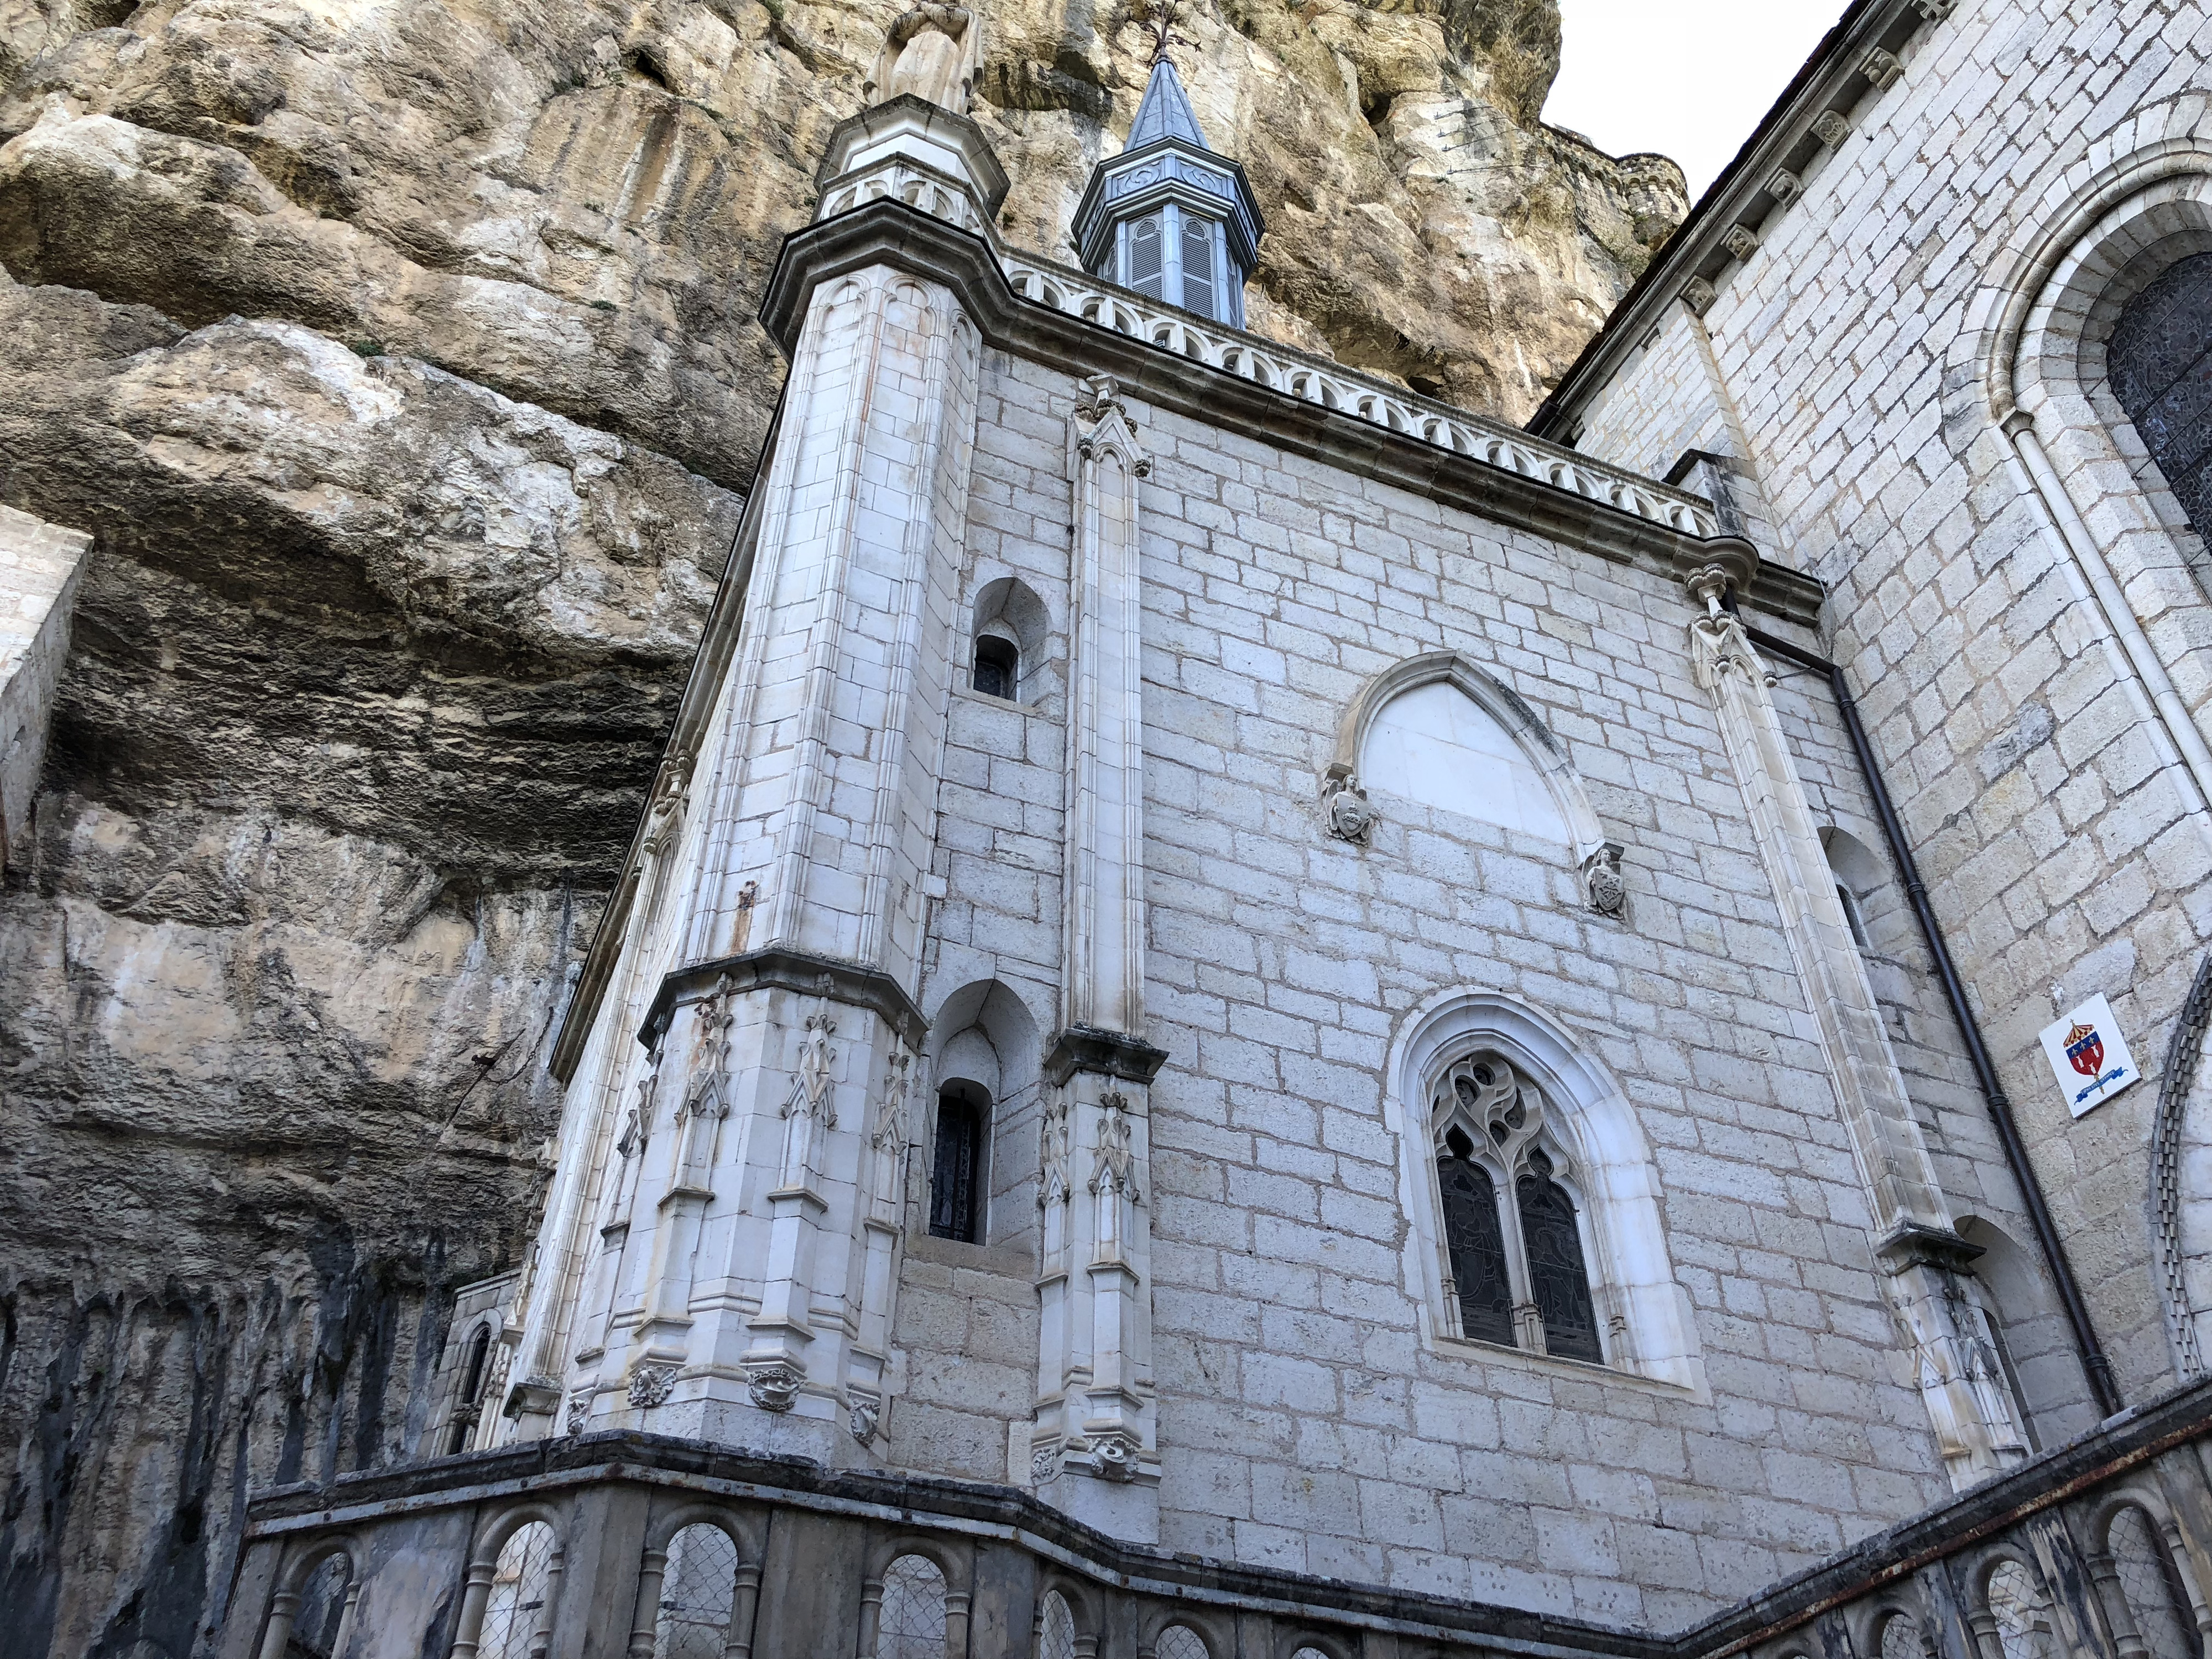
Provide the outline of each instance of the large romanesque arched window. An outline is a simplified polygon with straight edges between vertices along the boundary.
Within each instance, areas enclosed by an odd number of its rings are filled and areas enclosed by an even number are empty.
[[[2198,534],[2212,537],[2212,252],[2180,258],[2131,299],[2122,311],[2107,346],[2107,367],[2113,390]]]
[[[1450,1065],[1436,1091],[1432,1108],[1441,1212],[1460,1335],[1600,1364],[1606,1359],[1582,1233],[1581,1207],[1567,1183],[1573,1179],[1573,1160],[1548,1124],[1544,1093],[1501,1053],[1481,1049]]]

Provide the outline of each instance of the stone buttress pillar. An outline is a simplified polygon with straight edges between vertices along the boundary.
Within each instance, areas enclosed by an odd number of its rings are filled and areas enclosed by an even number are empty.
[[[681,850],[667,854],[666,923],[638,931],[611,982],[638,990],[607,1000],[569,1097],[626,1116],[559,1218],[565,1291],[532,1310],[561,1377],[562,1429],[627,1426],[854,1462],[881,1443],[913,1063],[926,1029],[915,1003],[924,944],[981,371],[981,336],[955,288],[904,271],[890,237],[880,259],[846,257],[805,291],[779,426],[760,474],[742,619],[689,769]],[[937,208],[965,229],[985,224],[1005,179],[971,122],[906,97],[848,121],[832,136],[821,219],[888,194],[917,206],[900,181],[927,178]],[[563,1132],[587,1156],[592,1137]]]
[[[1979,1251],[1958,1236],[1903,1081],[1867,972],[1845,918],[1769,687],[1769,673],[1736,617],[1719,604],[1729,585],[1744,586],[1757,561],[1748,544],[1723,544],[1732,562],[1697,571],[1690,584],[1708,610],[1689,629],[1695,680],[1711,696],[1796,969],[1810,1006],[1869,1200],[1885,1289],[1908,1341],[1941,1453],[1955,1486],[1964,1486],[2023,1460],[2028,1452],[2017,1411],[1972,1291],[1970,1262]]]
[[[1090,382],[1091,401],[1077,410],[1072,433],[1075,520],[1065,862],[1062,1030],[1048,1061],[1042,1184],[1040,1391],[1031,1432],[1031,1479],[1047,1501],[1113,1535],[1150,1542],[1158,1540],[1158,1441],[1152,1361],[1149,1178],[1149,1085],[1166,1056],[1143,1041],[1144,873],[1139,481],[1150,467],[1109,380]]]

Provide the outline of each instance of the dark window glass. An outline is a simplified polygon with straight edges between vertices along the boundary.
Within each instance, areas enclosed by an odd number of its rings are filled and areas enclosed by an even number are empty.
[[[1161,297],[1164,265],[1164,257],[1161,216],[1154,215],[1133,222],[1129,228],[1129,285],[1141,295],[1157,298]]]
[[[2181,259],[2126,305],[2108,345],[2108,368],[2113,389],[2199,535],[2212,537],[2212,252]]]
[[[956,1086],[939,1094],[929,1231],[932,1236],[980,1243],[981,1192],[984,1115],[981,1104]]]
[[[1210,318],[1215,317],[1212,227],[1208,222],[1185,212],[1182,220],[1182,306]]]
[[[1547,1352],[1553,1354],[1600,1363],[1603,1362],[1592,1296],[1579,1238],[1573,1204],[1566,1192],[1551,1179],[1552,1167],[1541,1152],[1530,1153],[1528,1171],[1517,1182],[1518,1201],[1534,1296],[1544,1323]]]
[[[1836,884],[1837,895],[1855,943],[1863,951],[1869,948],[1869,939],[1857,900],[1847,887],[1839,882]]]
[[[1488,1171],[1464,1157],[1448,1153],[1438,1161],[1447,1249],[1462,1314],[1462,1333],[1468,1338],[1509,1345],[1512,1344],[1511,1298],[1502,1230],[1493,1183]]]
[[[479,1417],[478,1398],[483,1389],[489,1349],[489,1327],[480,1324],[471,1337],[465,1363],[460,1387],[457,1394],[447,1454],[457,1454],[465,1449],[469,1433]]]
[[[1009,699],[1014,697],[1018,665],[1018,651],[1012,642],[996,636],[984,636],[976,640],[972,681],[974,690],[984,695]]]

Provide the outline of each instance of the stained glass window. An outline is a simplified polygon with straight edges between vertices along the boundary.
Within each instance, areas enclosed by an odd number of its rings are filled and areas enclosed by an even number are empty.
[[[2126,305],[2108,345],[2108,368],[2112,387],[2198,534],[2212,536],[2212,252],[2184,258],[2170,267]]]
[[[1550,1160],[1540,1151],[1529,1153],[1528,1170],[1516,1186],[1533,1296],[1543,1321],[1547,1352],[1601,1364],[1603,1357],[1594,1304],[1572,1200],[1553,1178]]]
[[[1493,1182],[1487,1170],[1468,1158],[1449,1152],[1438,1163],[1447,1248],[1462,1316],[1462,1334],[1468,1338],[1510,1345],[1512,1341],[1511,1295],[1504,1245]]]

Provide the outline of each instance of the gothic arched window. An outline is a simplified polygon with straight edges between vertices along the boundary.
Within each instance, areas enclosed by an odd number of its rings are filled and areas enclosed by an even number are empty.
[[[1443,1232],[1460,1336],[1600,1364],[1606,1358],[1583,1239],[1580,1209],[1571,1187],[1572,1161],[1547,1121],[1542,1092],[1501,1055],[1486,1052],[1468,1055],[1449,1067],[1433,1097],[1432,1118]]]
[[[2107,365],[2113,390],[2197,533],[2212,538],[2212,253],[2201,253],[2177,261],[2125,305],[2107,345]]]

